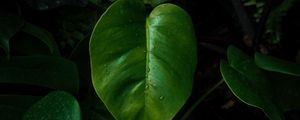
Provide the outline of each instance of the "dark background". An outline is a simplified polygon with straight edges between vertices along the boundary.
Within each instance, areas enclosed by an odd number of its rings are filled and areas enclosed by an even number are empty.
[[[195,75],[194,85],[192,94],[186,104],[177,115],[174,119],[179,119],[209,88],[222,79],[219,70],[219,65],[220,59],[226,59],[226,50],[229,45],[234,45],[251,55],[255,52],[260,52],[272,55],[286,60],[299,62],[299,50],[300,41],[298,36],[300,32],[299,13],[300,4],[297,2],[290,8],[286,14],[278,24],[281,28],[281,32],[282,38],[280,42],[275,44],[269,42],[270,36],[265,34],[265,22],[270,12],[280,4],[283,0],[265,0],[264,12],[261,15],[261,22],[256,22],[253,16],[257,11],[258,8],[254,6],[245,6],[240,1],[242,9],[238,9],[233,6],[238,0],[174,0],[170,2],[178,5],[187,11],[190,15],[192,19],[197,39],[198,53],[198,63]],[[71,60],[77,64],[81,79],[80,84],[80,93],[76,96],[81,105],[84,119],[93,120],[98,120],[113,119],[95,94],[91,84],[88,47],[89,37],[94,25],[101,15],[112,2],[105,0],[93,2],[84,0],[60,0],[56,1],[48,0],[11,0],[1,4],[1,10],[4,12],[10,12],[14,14],[18,14],[22,19],[48,30],[54,37],[59,47],[62,56]],[[224,83],[202,101],[192,113],[189,120],[268,120],[262,110],[247,105],[243,103],[235,97]],[[42,88],[34,86],[23,86],[18,85],[2,84],[4,90],[14,93],[41,95],[48,93],[51,89]],[[28,54],[20,50],[23,44],[20,38],[26,37],[23,32],[19,32],[11,39],[11,54],[16,56]],[[50,54],[44,50],[45,46],[33,41],[31,46],[40,46],[32,50],[39,50],[30,54]],[[300,120],[299,115],[297,118],[297,111],[286,113],[287,118],[291,120]],[[239,19],[242,13],[248,17],[246,21]],[[1,49],[1,55],[5,57],[5,51]],[[18,89],[4,89],[7,88],[15,88],[17,85]],[[250,26],[246,25],[250,20]]]

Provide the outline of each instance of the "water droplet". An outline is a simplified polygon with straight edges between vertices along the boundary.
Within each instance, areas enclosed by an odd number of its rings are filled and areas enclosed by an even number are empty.
[[[164,96],[160,96],[159,99],[162,100],[164,99]]]
[[[146,53],[146,50],[142,51],[145,53]]]
[[[146,84],[145,89],[148,89],[150,87],[147,85]]]

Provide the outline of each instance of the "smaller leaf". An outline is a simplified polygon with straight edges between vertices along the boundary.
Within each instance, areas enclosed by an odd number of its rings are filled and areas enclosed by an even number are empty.
[[[270,119],[275,120],[282,120],[284,119],[282,111],[278,105],[276,100],[273,97],[277,95],[272,92],[274,88],[269,80],[261,69],[256,66],[254,61],[251,57],[247,55],[237,48],[233,46],[229,46],[227,53],[228,57],[229,64],[226,64],[224,61],[220,63],[220,69],[224,80],[234,94],[241,100],[247,104],[263,109],[266,114]]]
[[[34,36],[46,44],[49,48],[52,54],[57,55],[61,54],[59,53],[59,49],[51,33],[44,29],[32,24],[28,23],[26,23],[24,27],[22,28],[22,32],[23,31],[33,36]]]
[[[300,64],[294,63],[280,59],[270,56],[265,55],[260,53],[256,53],[255,56],[255,63],[260,67],[265,70],[270,71],[282,73],[296,76],[300,76]]]
[[[262,108],[268,117],[272,120],[284,120],[283,112],[287,112],[285,111],[300,109],[300,86],[299,88],[300,80],[300,76],[293,76],[286,74],[280,73],[276,73],[262,70],[256,65],[253,59],[234,46],[230,46],[228,49],[228,55],[229,65],[222,60],[220,64],[220,69],[224,80],[229,87],[232,92],[241,100],[247,104],[257,107]],[[282,61],[274,60],[276,58],[271,58],[267,56],[260,54],[256,54],[256,61],[260,62],[259,64],[269,67],[267,70],[280,69],[280,67],[276,68],[277,64],[282,64]],[[267,63],[270,62],[271,64]]]
[[[272,120],[282,120],[284,119],[283,114],[278,106],[274,103],[272,94],[270,93],[270,89],[268,89],[269,85],[265,87],[261,85],[260,86],[260,81],[264,82],[267,80],[262,78],[258,80],[255,80],[248,77],[247,73],[242,73],[234,69],[224,61],[221,61],[220,66],[220,68],[223,78],[225,82],[228,86],[235,96],[245,103],[249,105],[263,109],[267,116]],[[249,71],[253,71],[253,69],[249,69]]]
[[[56,91],[50,93],[35,104],[30,108],[28,110],[25,114],[23,118],[23,120],[81,120],[81,114],[80,107],[76,99],[70,94],[66,92],[60,91]]]

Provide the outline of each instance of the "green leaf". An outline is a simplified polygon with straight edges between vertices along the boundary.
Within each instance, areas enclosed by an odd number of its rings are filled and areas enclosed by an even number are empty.
[[[283,112],[291,110],[300,109],[300,86],[299,88],[300,81],[300,77],[287,74],[283,74],[287,71],[292,71],[295,69],[291,67],[294,64],[290,63],[284,63],[287,61],[284,61],[260,54],[257,53],[255,56],[256,63],[258,63],[259,67],[255,64],[254,60],[238,49],[232,46],[228,47],[228,58],[229,64],[228,64],[221,60],[220,66],[222,75],[226,83],[234,94],[241,100],[247,104],[257,107],[262,108],[268,117],[273,120],[280,120],[284,119]],[[290,66],[287,68],[282,68],[284,72],[278,72],[279,69],[285,65]],[[274,71],[276,72],[263,71],[262,69],[258,68],[261,67],[267,70]]]
[[[0,83],[6,83],[25,84],[41,86],[50,88],[55,89],[65,90],[70,92],[77,93],[79,88],[79,79],[77,71],[75,64],[68,60],[58,57],[36,56],[30,57],[13,57],[9,60],[4,58],[0,59]]]
[[[28,110],[23,117],[23,120],[81,120],[81,114],[80,107],[76,99],[70,94],[66,92],[60,91],[56,91],[50,93],[35,104],[30,108]]]
[[[1,12],[0,15],[0,47],[2,47],[9,56],[10,49],[9,44],[9,40],[17,33],[24,23],[18,16],[4,13]]]
[[[51,51],[52,54],[56,55],[60,55],[58,47],[51,33],[44,29],[29,23],[26,23],[22,29],[22,31],[23,31],[33,36],[34,36],[43,42],[48,46],[50,51]]]
[[[185,102],[191,93],[194,73],[196,62],[196,43],[191,21],[187,13],[182,9],[175,5],[169,4],[162,4],[154,9],[146,19],[147,14],[143,2],[139,0],[119,0],[114,3],[109,8],[102,16],[96,25],[92,34],[90,45],[90,49],[93,84],[97,93],[115,118],[125,120],[154,120],[161,119],[165,120],[172,119]]]
[[[265,55],[260,53],[256,53],[255,56],[255,62],[259,67],[268,71],[271,71],[267,74],[272,82],[273,88],[277,88],[272,92],[276,93],[276,100],[284,111],[294,110],[296,109],[300,109],[300,86],[299,88],[300,82],[300,65],[298,64],[287,61],[273,57]]]
[[[291,62],[280,59],[270,56],[264,55],[260,53],[256,53],[255,56],[255,63],[261,68],[270,71],[282,73],[296,76],[300,76],[300,65],[296,63]]]
[[[228,57],[229,65],[221,61],[220,67],[223,78],[231,90],[239,99],[247,104],[257,107],[262,108],[268,117],[273,120],[283,120],[284,118],[281,110],[274,99],[273,88],[268,79],[265,75],[263,71],[256,66],[253,59],[235,47],[234,46],[230,46],[227,53]]]

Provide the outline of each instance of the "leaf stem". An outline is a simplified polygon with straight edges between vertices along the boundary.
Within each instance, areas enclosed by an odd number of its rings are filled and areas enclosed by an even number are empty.
[[[202,95],[191,107],[189,110],[188,108],[188,110],[183,116],[180,120],[187,120],[187,119],[197,106],[210,94],[225,81],[223,79],[221,80],[213,86]]]

